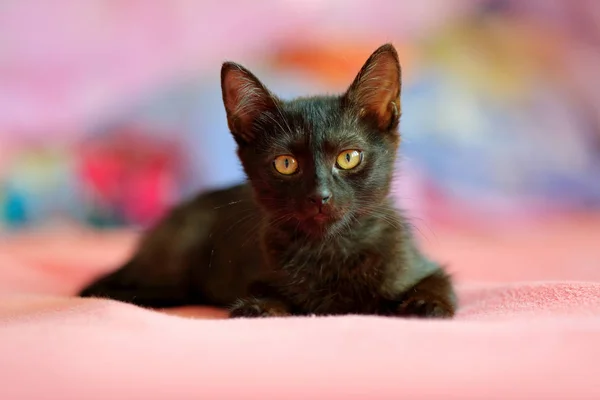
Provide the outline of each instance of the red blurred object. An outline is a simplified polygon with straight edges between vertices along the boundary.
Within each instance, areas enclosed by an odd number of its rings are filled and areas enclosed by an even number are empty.
[[[88,195],[94,207],[100,208],[103,212],[115,216],[122,223],[147,225],[160,217],[176,198],[180,181],[181,153],[179,145],[173,142],[157,138],[136,128],[127,127],[123,129],[119,129],[85,143],[80,150],[78,173],[85,194]]]

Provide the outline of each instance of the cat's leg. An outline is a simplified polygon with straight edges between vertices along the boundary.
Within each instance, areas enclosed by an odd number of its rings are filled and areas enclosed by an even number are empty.
[[[284,301],[269,298],[265,298],[247,297],[249,298],[240,299],[231,306],[229,310],[229,318],[248,318],[271,317],[277,317],[290,316],[291,314],[289,306]]]
[[[83,297],[114,300],[147,308],[168,308],[187,305],[191,302],[161,288],[120,288],[112,286],[105,286],[94,284],[80,292],[80,296]]]
[[[133,261],[131,261],[112,273],[100,278],[82,290],[78,295],[82,297],[88,297],[110,299],[150,308],[165,308],[186,305],[194,302],[189,296],[189,291],[184,287],[173,282],[166,280],[160,281],[149,277],[143,274],[143,270],[136,268]]]
[[[446,272],[441,269],[437,269],[436,271],[421,280],[402,294],[394,306],[393,314],[404,316],[412,316],[426,318],[452,318],[456,312],[457,306],[457,301],[450,276]]]

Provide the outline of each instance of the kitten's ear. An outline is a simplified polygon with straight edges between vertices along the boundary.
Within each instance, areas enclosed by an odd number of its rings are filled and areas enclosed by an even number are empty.
[[[371,55],[363,66],[345,95],[346,101],[357,110],[360,116],[374,119],[379,129],[384,130],[394,129],[398,124],[401,112],[400,96],[401,86],[401,69],[397,52],[392,44],[385,44],[379,48]]]
[[[225,62],[222,67],[221,72],[221,84],[223,101],[226,111],[229,129],[238,143],[239,144],[252,142],[255,138],[255,128],[254,124],[257,117],[266,111],[276,107],[277,98],[271,94],[267,88],[249,71],[242,66],[232,62]]]

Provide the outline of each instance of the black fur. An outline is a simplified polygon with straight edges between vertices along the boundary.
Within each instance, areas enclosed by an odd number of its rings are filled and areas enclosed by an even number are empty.
[[[231,131],[238,145],[238,156],[248,177],[247,184],[201,195],[177,207],[144,237],[132,259],[118,271],[97,281],[83,291],[82,296],[107,297],[150,307],[202,304],[229,307],[231,317],[251,317],[316,314],[367,314],[433,317],[451,317],[455,313],[456,301],[450,278],[438,265],[419,252],[409,227],[389,195],[400,137],[398,131],[400,113],[400,67],[395,49],[389,44],[381,47],[369,58],[346,93],[340,96],[323,96],[282,101],[274,95],[249,71],[234,63],[224,63],[222,70],[223,98]],[[343,170],[335,161],[342,150],[361,150],[362,161],[355,169]],[[272,162],[279,155],[292,155],[297,161],[298,169],[293,175],[283,175],[275,170]]]

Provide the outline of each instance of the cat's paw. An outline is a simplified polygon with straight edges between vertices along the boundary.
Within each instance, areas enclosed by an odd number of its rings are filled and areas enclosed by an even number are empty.
[[[451,318],[455,315],[457,307],[457,299],[449,275],[441,269],[437,269],[434,273],[423,279],[401,296],[396,307],[396,314],[402,316],[428,318]]]
[[[404,316],[411,316],[423,318],[451,318],[455,315],[456,308],[453,302],[448,299],[440,297],[434,297],[423,295],[416,295],[408,297],[397,306],[397,314]]]
[[[251,298],[247,299],[243,299],[236,302],[229,310],[229,318],[253,318],[276,317],[283,317],[291,315],[286,307],[283,303],[276,301]]]

